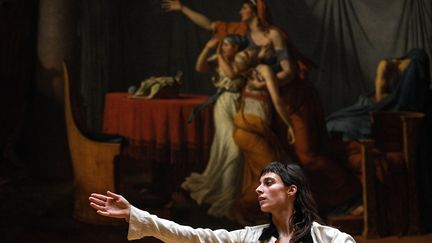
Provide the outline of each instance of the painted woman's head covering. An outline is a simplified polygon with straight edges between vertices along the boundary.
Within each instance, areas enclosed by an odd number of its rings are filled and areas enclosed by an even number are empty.
[[[263,0],[244,0],[243,3],[249,4],[254,12],[256,13],[259,19],[261,24],[265,27],[272,25],[271,17],[269,12],[267,9],[266,5]]]
[[[248,47],[249,46],[249,42],[248,38],[245,37],[237,34],[228,34],[224,39],[224,41],[226,41],[230,43],[236,44],[238,47],[238,51],[242,51]]]

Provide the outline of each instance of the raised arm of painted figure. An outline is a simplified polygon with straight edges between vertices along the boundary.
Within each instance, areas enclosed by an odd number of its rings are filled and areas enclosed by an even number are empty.
[[[216,48],[219,42],[220,41],[216,38],[214,37],[210,39],[206,44],[198,57],[195,68],[197,72],[207,72],[211,69],[210,68],[208,64],[210,54],[213,49]]]
[[[180,2],[179,0],[163,0],[161,5],[164,10],[168,12],[175,11],[179,11],[189,18],[192,22],[205,29],[211,31],[213,30],[213,24],[211,20],[203,14],[193,10],[188,7]]]

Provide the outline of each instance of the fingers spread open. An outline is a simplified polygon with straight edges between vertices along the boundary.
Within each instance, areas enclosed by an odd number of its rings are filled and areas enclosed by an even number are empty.
[[[96,193],[92,193],[91,196],[92,197],[99,199],[103,201],[107,201],[109,197],[106,196],[101,194]]]
[[[106,211],[98,210],[97,213],[103,216],[111,217],[110,216],[112,215],[110,213]]]
[[[110,192],[112,191],[107,191],[107,195],[108,195],[114,199],[117,200],[120,198],[120,195]]]
[[[106,201],[104,201],[94,197],[89,197],[89,200],[94,203],[102,206],[105,206]]]
[[[99,212],[99,210],[102,211],[106,211],[104,206],[99,205],[95,203],[91,202],[90,205],[92,207],[98,210]]]

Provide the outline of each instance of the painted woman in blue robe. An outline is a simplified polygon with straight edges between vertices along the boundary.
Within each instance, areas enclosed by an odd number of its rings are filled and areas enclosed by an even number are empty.
[[[425,112],[427,108],[427,97],[430,96],[431,90],[430,67],[428,55],[423,49],[411,49],[406,55],[400,58],[380,60],[377,70],[377,74],[375,82],[375,90],[365,95],[360,96],[357,102],[351,106],[347,107],[329,115],[326,119],[327,130],[331,133],[341,135],[344,141],[368,138],[371,132],[371,124],[369,116],[369,112],[388,111],[410,111]]]

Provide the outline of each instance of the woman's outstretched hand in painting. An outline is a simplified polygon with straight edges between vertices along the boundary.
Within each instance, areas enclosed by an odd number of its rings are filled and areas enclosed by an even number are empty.
[[[167,11],[165,12],[177,11],[181,11],[182,7],[182,5],[180,1],[178,0],[163,0],[161,5],[163,10]]]
[[[90,206],[96,209],[98,214],[108,217],[129,219],[130,209],[130,204],[123,196],[107,191],[107,195],[100,194],[96,193],[92,193],[89,198]]]

